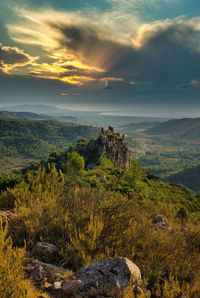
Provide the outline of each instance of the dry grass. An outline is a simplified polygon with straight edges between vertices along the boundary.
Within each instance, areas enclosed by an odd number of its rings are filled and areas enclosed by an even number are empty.
[[[42,296],[46,298],[50,298],[51,297],[47,294],[41,291],[34,286],[30,280],[27,280],[26,282],[27,298],[37,298],[38,296]]]

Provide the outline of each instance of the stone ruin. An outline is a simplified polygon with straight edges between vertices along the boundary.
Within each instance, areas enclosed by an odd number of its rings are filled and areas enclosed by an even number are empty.
[[[126,169],[130,166],[131,160],[131,152],[125,139],[124,134],[122,136],[118,133],[114,132],[114,128],[108,125],[108,130],[104,130],[104,128],[101,128],[101,133],[99,137],[95,140],[91,140],[84,148],[78,149],[78,151],[85,159],[87,168],[91,168],[98,164],[100,156],[103,154],[112,161],[113,165],[117,168]]]

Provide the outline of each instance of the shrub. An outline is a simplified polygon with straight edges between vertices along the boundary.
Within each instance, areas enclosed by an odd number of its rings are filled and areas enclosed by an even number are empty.
[[[7,223],[4,228],[0,221],[0,274],[1,272],[0,281],[0,288],[1,298],[6,298],[10,297],[15,298],[21,297],[20,298],[26,297],[26,287],[24,279],[24,274],[23,267],[22,263],[25,257],[25,248],[14,248],[12,244],[12,239],[9,237],[7,237]]]

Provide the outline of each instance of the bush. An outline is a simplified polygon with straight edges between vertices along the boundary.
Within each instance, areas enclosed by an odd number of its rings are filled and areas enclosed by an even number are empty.
[[[0,288],[1,298],[6,298],[10,297],[15,298],[21,297],[20,298],[26,297],[26,287],[24,279],[24,274],[23,267],[22,263],[25,257],[25,248],[13,248],[12,241],[11,237],[7,237],[7,223],[4,228],[1,222],[0,224],[0,274],[1,272],[0,281]]]
[[[85,166],[85,162],[83,157],[81,156],[76,152],[68,152],[67,155],[67,162],[66,166],[67,168],[67,172],[77,174],[81,174],[83,171]]]

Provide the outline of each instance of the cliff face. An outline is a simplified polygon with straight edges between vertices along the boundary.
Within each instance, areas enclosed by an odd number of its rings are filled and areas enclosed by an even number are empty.
[[[91,140],[88,144],[81,148],[78,148],[79,153],[84,156],[86,162],[87,168],[91,168],[97,164],[98,164],[99,159],[102,154],[105,154],[107,158],[111,160],[113,162],[114,166],[118,168],[125,169],[129,167],[131,162],[131,153],[128,147],[128,145],[124,138],[124,134],[122,137],[119,133],[115,133],[112,127],[109,127],[107,131],[106,131],[102,128],[100,136],[95,140]]]

